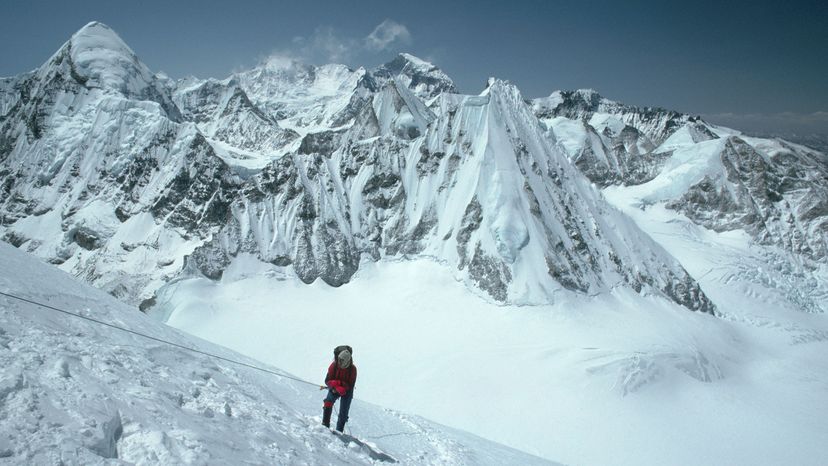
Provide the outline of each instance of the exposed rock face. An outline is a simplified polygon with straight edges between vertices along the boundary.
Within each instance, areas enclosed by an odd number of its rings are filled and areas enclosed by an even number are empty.
[[[281,128],[276,120],[266,114],[252,103],[245,92],[234,79],[224,81],[209,80],[180,90],[174,94],[174,100],[181,110],[185,119],[195,122],[204,135],[236,148],[266,154],[277,153],[287,145],[299,137],[296,132]]]
[[[674,189],[664,190],[650,201],[665,202],[668,207],[680,211],[697,223],[716,231],[743,229],[760,244],[776,246],[799,255],[806,261],[825,261],[828,241],[825,216],[828,188],[828,164],[824,154],[785,141],[745,137],[734,131],[709,125],[699,118],[662,109],[627,106],[603,98],[593,91],[556,92],[547,98],[533,100],[533,111],[548,127],[548,136],[562,147],[573,162],[591,180],[601,187],[612,185],[638,185],[652,181],[664,184],[669,179],[678,179]],[[693,160],[708,162],[702,166]]]
[[[817,260],[824,259],[828,253],[828,172],[828,161],[817,154],[804,153],[792,147],[784,147],[769,157],[760,153],[740,137],[729,137],[719,155],[722,170],[718,175],[708,176],[692,186],[680,198],[668,203],[668,207],[681,211],[695,222],[717,231],[744,229],[761,243],[778,245],[789,251]]]
[[[399,80],[416,95],[421,99],[428,100],[442,93],[458,93],[452,79],[432,64],[406,53],[401,53],[396,58],[373,71],[371,75],[375,82],[384,82],[395,79]]]
[[[233,218],[211,242],[195,250],[193,257],[205,275],[217,277],[216,264],[227,264],[239,253],[251,254],[266,262],[291,266],[304,282],[319,278],[335,287],[350,280],[363,257],[426,255],[455,263],[459,276],[498,302],[538,303],[548,301],[556,290],[567,289],[579,292],[598,292],[620,282],[640,290],[658,291],[691,308],[712,313],[713,306],[685,271],[655,244],[633,233],[637,228],[621,214],[606,206],[584,176],[548,143],[543,130],[514,86],[496,80],[482,96],[440,95],[429,110],[400,82],[385,84],[354,120],[368,123],[371,130],[354,125],[344,133],[310,133],[296,152],[279,160],[248,181],[231,208]],[[338,147],[326,143],[336,136]]]
[[[634,128],[646,136],[653,147],[660,145],[677,130],[688,122],[692,123],[698,121],[698,118],[667,109],[647,107],[637,107],[623,104],[604,98],[592,89],[584,89],[575,91],[557,91],[546,98],[535,99],[532,104],[537,116],[542,119],[561,117],[573,120],[589,121],[595,114],[616,115],[624,125]],[[711,132],[710,137],[716,137]]]
[[[584,173],[588,178],[600,186],[638,184],[649,181],[659,173],[665,161],[670,155],[670,150],[656,150],[680,129],[689,133],[695,142],[719,138],[699,118],[660,108],[642,108],[621,104],[602,97],[593,90],[557,91],[547,98],[535,99],[532,103],[536,116],[547,125],[551,138],[562,144],[569,157]]]

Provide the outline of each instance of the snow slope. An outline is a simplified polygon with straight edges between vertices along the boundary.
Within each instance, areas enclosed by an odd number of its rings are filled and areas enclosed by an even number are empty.
[[[211,358],[5,297],[0,295],[0,463],[25,464],[374,464],[369,451],[353,443],[342,443],[320,425],[321,393],[313,387]],[[349,432],[405,464],[545,464],[549,462],[420,418],[356,400],[353,404]],[[262,364],[153,321],[137,311],[6,244],[0,242],[0,290],[204,351],[256,365]],[[322,378],[330,348],[319,345],[312,381]]]
[[[747,237],[705,231],[686,222],[666,225],[659,218],[645,225],[674,240],[664,243],[721,303],[720,317],[690,312],[658,296],[642,297],[622,287],[594,297],[562,292],[554,306],[496,306],[479,298],[453,277],[450,268],[432,261],[382,261],[362,267],[353,281],[335,289],[319,281],[307,286],[248,256],[227,270],[220,282],[197,278],[179,281],[164,289],[153,312],[171,325],[306,377],[316,376],[315,354],[306,348],[309,341],[329,346],[345,342],[352,345],[359,362],[362,396],[379,404],[411,411],[513,447],[570,464],[607,465],[787,464],[816,465],[823,461],[822,448],[828,441],[828,324],[825,314],[800,313],[795,299],[749,272],[762,274],[762,263],[738,257],[749,248]]]

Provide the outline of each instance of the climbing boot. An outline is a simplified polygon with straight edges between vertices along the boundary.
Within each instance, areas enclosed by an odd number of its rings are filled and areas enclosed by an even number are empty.
[[[324,408],[323,406],[323,412],[322,425],[326,427],[330,428],[330,423],[332,412],[332,407],[325,406]]]

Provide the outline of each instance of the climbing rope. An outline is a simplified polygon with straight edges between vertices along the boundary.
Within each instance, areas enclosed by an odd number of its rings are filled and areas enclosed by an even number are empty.
[[[119,330],[151,340],[169,345],[195,353],[260,371],[280,377],[316,387],[321,390],[327,387],[288,375],[250,364],[200,350],[142,333],[86,316],[78,314],[46,304],[25,298],[12,294],[0,291],[0,295],[38,306],[74,317],[82,319]]]

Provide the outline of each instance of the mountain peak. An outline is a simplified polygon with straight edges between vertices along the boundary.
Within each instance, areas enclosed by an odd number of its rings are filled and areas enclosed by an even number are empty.
[[[103,32],[108,31],[109,34],[115,34],[113,30],[107,25],[99,21],[91,21],[78,30],[76,33],[77,34],[88,31]]]
[[[590,88],[586,89],[579,89],[570,92],[568,97],[572,100],[587,108],[595,110],[604,98],[595,90]]]
[[[576,89],[573,93],[587,100],[599,99],[603,97],[594,89],[590,88],[583,88],[581,89]]]
[[[390,79],[399,79],[415,93],[418,97],[427,99],[435,96],[443,92],[458,93],[450,77],[439,68],[431,63],[408,53],[399,53],[394,59],[380,66],[372,72],[373,77],[380,83]]]
[[[118,94],[130,98],[158,102],[171,119],[176,121],[180,116],[169,95],[165,93],[161,82],[112,28],[98,21],[91,21],[81,28],[37,71],[43,81],[51,81],[55,76],[59,77],[57,82],[63,82],[68,76],[71,81],[86,89]]]
[[[518,100],[522,100],[520,90],[512,83],[510,81],[494,77],[489,77],[486,83],[486,87],[480,95],[490,95],[495,94],[514,97]]]
[[[423,68],[427,70],[430,70],[438,68],[434,64],[408,53],[403,52],[398,54],[394,61],[401,59],[418,68]]]
[[[115,31],[105,24],[97,21],[92,21],[84,26],[75,33],[70,40],[73,54],[97,50],[106,50],[125,55],[129,57],[134,57],[134,53],[118,35]]]
[[[93,21],[80,28],[61,49],[57,55],[69,55],[75,71],[79,76],[94,80],[99,87],[121,86],[122,79],[130,75],[141,75],[149,80],[151,73],[138,59],[134,52],[118,35],[114,30],[101,22]]]

